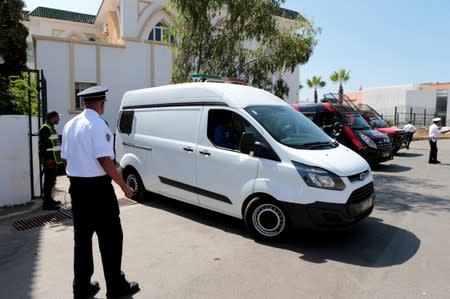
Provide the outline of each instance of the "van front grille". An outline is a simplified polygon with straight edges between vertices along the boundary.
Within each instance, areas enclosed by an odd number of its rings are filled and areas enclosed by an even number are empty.
[[[379,149],[384,152],[387,151],[391,151],[392,149],[392,143],[389,141],[378,141],[376,144],[378,149]]]
[[[347,203],[357,203],[365,199],[369,196],[374,192],[373,182],[370,183],[364,186],[353,191],[348,200]]]

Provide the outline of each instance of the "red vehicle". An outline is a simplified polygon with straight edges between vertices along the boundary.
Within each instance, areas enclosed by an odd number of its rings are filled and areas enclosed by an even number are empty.
[[[388,135],[391,139],[393,147],[393,154],[397,153],[400,149],[405,148],[407,144],[407,136],[406,132],[402,129],[389,127],[386,121],[373,108],[366,104],[358,104],[357,107],[361,114],[371,126],[375,129]]]
[[[301,104],[292,104],[292,107],[306,116],[333,138],[340,143],[360,154],[372,167],[377,166],[380,162],[384,162],[392,159],[392,144],[390,138],[385,134],[371,128],[359,111],[344,101],[340,102],[338,99],[330,94],[321,99],[321,103]]]

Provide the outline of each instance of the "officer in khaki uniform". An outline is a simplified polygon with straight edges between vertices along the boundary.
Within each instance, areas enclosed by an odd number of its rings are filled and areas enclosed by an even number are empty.
[[[39,128],[39,153],[40,159],[43,169],[44,180],[43,189],[43,194],[44,198],[43,209],[50,210],[60,209],[59,208],[60,201],[54,201],[52,194],[52,190],[55,185],[58,171],[58,167],[62,167],[62,162],[60,154],[61,152],[60,141],[54,126],[59,123],[59,114],[55,111],[51,111],[46,116],[46,122]]]
[[[117,200],[111,180],[113,180],[119,185],[126,196],[131,197],[134,190],[127,185],[117,170],[113,161],[114,157],[113,146],[113,135],[106,123],[101,117],[105,109],[106,95],[107,89],[101,86],[94,86],[77,94],[84,100],[85,109],[66,124],[63,131],[62,156],[70,182],[69,192],[71,196],[74,231],[74,271],[73,290],[75,298],[88,298],[95,295],[100,289],[98,282],[90,281],[94,271],[92,248],[92,238],[94,231],[97,235],[102,261],[107,290],[106,297],[110,298],[131,295],[139,291],[139,285],[135,282],[128,282],[121,269],[123,234],[119,215],[120,211]]]

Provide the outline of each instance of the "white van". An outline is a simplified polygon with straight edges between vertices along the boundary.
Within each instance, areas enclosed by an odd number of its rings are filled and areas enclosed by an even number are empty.
[[[187,83],[130,91],[124,94],[120,108],[115,147],[118,162],[125,180],[135,189],[134,199],[141,201],[146,190],[242,219],[256,239],[273,240],[280,238],[293,228],[318,227],[339,227],[354,223],[370,214],[373,210],[375,197],[372,174],[368,163],[356,153],[333,140],[311,121],[282,100],[268,92],[252,87],[232,84],[203,82],[199,83]],[[234,132],[229,145],[218,141],[220,122],[228,118],[228,127]]]

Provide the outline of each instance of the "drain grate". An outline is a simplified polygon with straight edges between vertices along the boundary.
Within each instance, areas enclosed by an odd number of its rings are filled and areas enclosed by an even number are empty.
[[[44,215],[34,217],[22,220],[14,221],[13,225],[17,230],[22,231],[30,229],[47,225],[56,224],[72,218],[72,214],[71,210],[61,209],[56,212]]]
[[[43,215],[21,220],[18,220],[13,223],[13,225],[17,230],[22,231],[30,229],[47,225],[56,224],[61,223],[66,220],[72,219],[72,213],[71,209],[60,209],[58,211]],[[119,198],[118,201],[119,207],[129,206],[132,205],[137,204],[137,202],[127,198]]]
[[[119,198],[118,201],[119,207],[127,206],[137,204],[137,202],[133,200],[123,197],[124,198]]]

